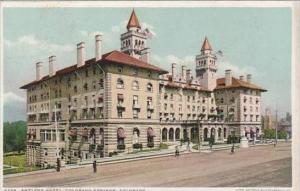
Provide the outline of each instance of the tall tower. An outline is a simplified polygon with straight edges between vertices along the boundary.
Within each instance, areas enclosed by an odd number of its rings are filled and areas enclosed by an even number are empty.
[[[217,67],[216,62],[217,58],[215,54],[212,53],[212,49],[206,36],[202,46],[200,55],[196,55],[196,77],[199,82],[200,82],[201,86],[209,90],[213,90],[216,86],[216,79],[217,81],[216,75]]]
[[[121,51],[143,61],[148,62],[149,56],[149,49],[147,46],[147,39],[148,37],[146,32],[142,30],[137,17],[134,10],[133,10],[127,25],[127,32],[121,34]]]

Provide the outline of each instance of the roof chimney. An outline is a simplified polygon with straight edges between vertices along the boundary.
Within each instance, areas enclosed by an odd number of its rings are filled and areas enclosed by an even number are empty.
[[[242,74],[239,78],[239,80],[244,81],[244,76]]]
[[[80,67],[84,65],[85,63],[85,43],[83,42],[81,42],[77,44],[77,67]]]
[[[181,75],[182,79],[184,79],[185,81],[186,77],[186,66],[182,65],[182,70]]]
[[[186,71],[186,82],[188,83],[191,78],[191,71],[192,70],[188,69]]]
[[[96,61],[100,60],[102,57],[102,35],[99,34],[95,36],[95,55]]]
[[[252,78],[251,74],[247,74],[247,82],[251,83],[251,78]]]
[[[41,74],[42,62],[37,62],[36,65],[36,81],[39,81],[41,78]]]
[[[49,75],[50,77],[55,75],[56,71],[55,70],[56,56],[50,56],[49,59]]]
[[[232,77],[231,70],[225,70],[225,86],[228,86],[232,84]]]
[[[175,69],[176,71],[176,63],[172,63],[172,79],[174,80],[176,74]]]

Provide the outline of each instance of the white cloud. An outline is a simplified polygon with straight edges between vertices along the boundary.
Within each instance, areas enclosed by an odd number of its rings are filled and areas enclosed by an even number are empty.
[[[126,29],[126,26],[128,21],[126,20],[124,20],[118,24],[111,27],[111,31],[110,32],[116,33],[120,33]]]
[[[4,40],[4,43],[7,48],[13,48],[18,47],[22,48],[26,47],[27,50],[29,46],[30,48],[31,49],[44,50],[56,52],[69,52],[74,50],[74,48],[72,45],[66,44],[58,44],[52,43],[42,39],[37,38],[35,35],[26,35],[19,37],[16,41]]]
[[[141,24],[142,29],[146,29],[146,28],[151,32],[154,37],[156,36],[156,34],[154,30],[154,27],[151,25],[147,23],[144,22],[142,23]]]
[[[156,54],[154,54],[150,57],[152,58],[154,62],[161,64],[168,64],[175,63],[179,65],[193,66],[194,61],[195,57],[193,56],[187,55],[189,56],[180,57],[170,54],[166,56],[160,56]]]
[[[104,35],[104,33],[100,31],[89,32],[85,31],[80,31],[80,34],[85,37],[92,36],[93,37],[100,34],[100,35]]]
[[[253,74],[256,75],[258,74],[257,70],[254,68],[249,66],[245,67],[241,67],[233,64],[227,61],[223,61],[218,63],[218,68],[219,72],[217,73],[221,76],[225,76],[224,75],[225,70],[230,69],[232,71],[233,75],[233,76],[237,77],[241,75]]]
[[[12,92],[6,92],[8,93],[4,93],[4,104],[8,105],[13,104],[25,103],[26,101],[26,99]]]

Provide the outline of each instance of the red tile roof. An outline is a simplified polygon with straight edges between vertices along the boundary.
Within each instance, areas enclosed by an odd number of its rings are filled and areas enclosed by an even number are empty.
[[[208,50],[212,50],[212,48],[206,36],[205,39],[202,45],[201,51]]]
[[[129,27],[134,27],[141,28],[140,24],[139,23],[139,22],[134,10],[133,10],[131,14],[130,18],[127,25],[127,29],[131,28]]]
[[[217,85],[215,89],[216,90],[220,89],[235,88],[247,88],[256,90],[265,91],[263,92],[268,91],[258,86],[248,82],[237,79],[233,77],[232,78],[232,84],[228,86],[225,85],[225,78],[221,78],[217,79]]]
[[[30,86],[49,79],[59,76],[74,72],[75,71],[86,67],[90,65],[98,63],[103,64],[111,63],[116,64],[122,64],[130,66],[135,67],[146,69],[157,72],[160,74],[164,74],[169,72],[158,67],[142,61],[126,54],[116,50],[113,51],[108,53],[107,53],[102,56],[102,59],[96,62],[95,58],[90,59],[86,61],[84,65],[80,67],[77,67],[77,65],[73,65],[62,69],[57,71],[55,75],[51,77],[49,75],[45,76],[40,80],[36,80],[29,83],[21,87],[21,89],[26,89]]]

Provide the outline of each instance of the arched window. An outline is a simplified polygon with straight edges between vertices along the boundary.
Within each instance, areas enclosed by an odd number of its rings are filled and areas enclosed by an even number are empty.
[[[138,128],[134,128],[133,131],[133,136],[132,141],[133,139],[133,144],[138,143],[139,143],[139,140],[140,132]]]
[[[150,126],[147,131],[147,146],[150,147],[154,147],[154,140],[155,134],[152,128]]]
[[[138,81],[133,81],[132,88],[134,90],[139,90],[139,86]]]
[[[211,130],[211,136],[209,137],[214,138],[215,133],[215,129],[213,127]]]
[[[151,83],[148,83],[147,86],[147,90],[148,92],[152,92],[153,91],[153,87]]]
[[[162,140],[163,142],[167,141],[167,130],[165,127],[162,131]]]
[[[100,89],[103,89],[104,85],[104,83],[103,79],[100,79],[99,82]]]
[[[204,141],[206,141],[208,137],[208,129],[206,127],[204,130]]]
[[[93,127],[90,131],[89,137],[90,137],[94,145],[95,143],[96,145],[96,133],[94,128]]]
[[[117,83],[117,88],[122,89],[124,88],[124,81],[120,78],[118,78]]]
[[[99,138],[100,140],[99,141],[101,145],[104,145],[104,132],[103,128],[100,128],[99,134],[100,134]]]
[[[218,139],[221,139],[221,135],[222,131],[221,128],[218,128]]]
[[[122,128],[118,128],[117,133],[117,148],[123,150],[125,149],[125,143],[124,139],[126,138],[124,129]]]
[[[180,129],[178,127],[175,132],[175,139],[178,140],[180,139]]]
[[[174,141],[174,130],[175,129],[171,128],[169,130],[169,141]]]

